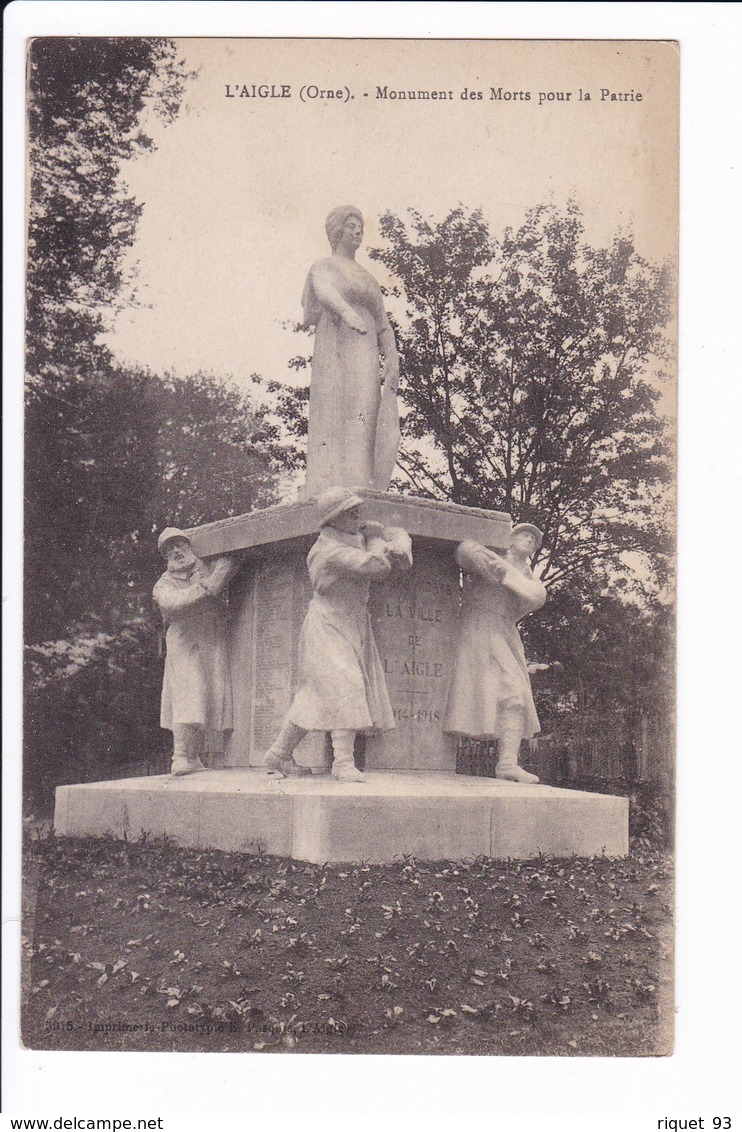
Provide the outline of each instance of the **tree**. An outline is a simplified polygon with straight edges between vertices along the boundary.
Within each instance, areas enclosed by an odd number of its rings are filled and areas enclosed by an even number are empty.
[[[131,198],[120,178],[123,162],[153,148],[153,141],[139,126],[145,107],[166,121],[175,118],[187,76],[171,42],[160,38],[38,38],[30,44],[28,64],[29,102],[28,118],[30,182],[27,284],[27,372],[31,395],[53,393],[55,382],[65,386],[75,377],[84,379],[96,365],[108,360],[107,352],[96,343],[96,336],[105,328],[107,311],[128,298],[121,266],[122,251],[132,244],[142,206]]]
[[[157,533],[169,524],[186,528],[271,505],[276,501],[276,474],[270,454],[271,430],[264,417],[236,387],[229,387],[202,373],[183,379],[167,375],[163,380],[148,374],[135,376],[143,421],[147,420],[146,466],[149,483],[148,494],[140,498],[137,520],[129,523],[124,537],[110,546],[112,562],[120,562],[117,580],[121,588],[117,616],[121,618],[149,610],[152,584],[153,554]],[[139,442],[139,437],[130,439],[132,451]]]
[[[47,805],[55,783],[100,775],[162,745],[156,711],[162,676],[156,646],[158,621],[151,611],[155,532],[167,524],[187,526],[269,504],[275,500],[271,426],[240,392],[203,374],[181,380],[121,367],[100,340],[116,309],[133,300],[133,279],[122,274],[123,253],[134,241],[142,205],[132,199],[121,175],[127,160],[154,145],[142,128],[147,110],[171,120],[176,114],[187,76],[166,39],[67,39],[34,40],[29,53],[29,127],[30,185],[27,290],[27,365],[25,435],[25,616],[26,626],[25,777],[28,797]]]
[[[547,535],[539,563],[544,580],[553,586],[568,580],[586,593],[599,593],[610,577],[612,587],[655,593],[667,582],[667,558],[671,550],[671,429],[658,409],[668,351],[664,330],[670,316],[670,266],[656,267],[639,256],[629,235],[618,234],[607,249],[587,245],[580,211],[572,203],[565,211],[543,206],[529,211],[523,225],[496,241],[480,211],[453,210],[439,223],[410,210],[408,223],[388,212],[381,217],[380,228],[387,244],[368,253],[383,263],[395,282],[387,294],[401,356],[402,441],[396,486],[416,495],[509,512],[515,520],[537,522]],[[274,382],[269,388],[277,397],[276,411],[288,438],[286,463],[300,464],[308,389]],[[301,374],[310,359],[299,355],[289,366]]]
[[[30,182],[27,283],[25,465],[26,628],[33,641],[64,630],[66,622],[80,617],[91,581],[108,560],[110,541],[120,539],[136,524],[138,500],[151,497],[151,474],[146,467],[146,445],[151,429],[136,398],[136,385],[98,341],[116,304],[130,300],[131,292],[121,270],[122,253],[133,241],[141,206],[129,196],[120,176],[123,161],[152,148],[152,141],[139,126],[146,106],[169,121],[176,113],[186,77],[171,43],[161,39],[40,38],[31,43],[28,62]]]
[[[516,519],[537,521],[547,535],[540,565],[545,581],[553,585],[569,578],[627,574],[625,554],[630,551],[651,567],[660,583],[665,579],[663,556],[669,549],[666,518],[669,471],[667,425],[656,411],[666,347],[663,330],[669,318],[669,267],[653,267],[638,255],[629,236],[617,235],[609,248],[595,249],[586,244],[579,210],[573,203],[563,213],[550,206],[532,209],[519,231],[507,230],[500,242],[493,239],[481,213],[455,209],[439,224],[411,211],[409,226],[389,212],[380,219],[387,246],[370,251],[398,281],[393,293],[397,339],[403,358],[401,392],[406,410],[399,463],[413,492],[463,504],[509,511]]]
[[[650,602],[643,606],[623,600],[613,592],[595,594],[589,608],[585,609],[584,596],[577,588],[565,584],[551,591],[541,616],[527,619],[521,627],[529,654],[550,665],[548,672],[534,681],[542,702],[550,700],[549,712],[571,712],[584,716],[604,713],[622,713],[633,717],[641,713],[672,714],[674,696],[673,663],[674,614],[668,603]]]
[[[270,454],[271,427],[240,392],[202,374],[183,379],[158,377],[147,372],[109,368],[106,382],[79,386],[74,429],[71,422],[59,433],[67,451],[46,485],[45,513],[51,515],[51,532],[42,526],[35,532],[40,552],[27,563],[27,589],[34,599],[27,607],[28,642],[48,640],[75,632],[111,631],[132,618],[145,616],[150,607],[155,534],[166,525],[190,526],[244,512],[275,502],[275,474]],[[33,404],[26,413],[33,429],[35,414]]]
[[[146,766],[162,770],[163,733],[158,729],[162,666],[157,647],[162,618],[152,608],[152,586],[164,564],[156,553],[156,533],[168,525],[186,527],[273,503],[275,478],[269,454],[270,429],[240,392],[201,374],[186,379],[160,378],[146,372],[110,370],[106,386],[83,387],[85,412],[74,435],[67,435],[69,458],[49,485],[49,502],[65,508],[31,574],[27,565],[27,623],[24,781],[27,805],[33,809],[49,807],[57,783],[106,777]],[[71,489],[81,492],[77,508],[67,506]],[[86,470],[73,484],[71,477],[81,464]]]

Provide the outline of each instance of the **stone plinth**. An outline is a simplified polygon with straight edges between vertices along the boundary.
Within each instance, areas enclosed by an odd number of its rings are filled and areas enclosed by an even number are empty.
[[[459,570],[453,555],[459,542],[468,538],[502,549],[509,545],[511,524],[509,515],[385,493],[364,491],[367,517],[405,529],[412,535],[414,566],[408,574],[395,574],[372,586],[369,607],[397,724],[395,731],[368,739],[365,764],[369,769],[454,770],[455,744],[441,729],[457,635],[460,603]],[[203,526],[189,531],[196,553],[203,557],[237,551],[245,562],[231,589],[231,658],[234,704],[234,729],[226,744],[225,766],[258,766],[278,733],[296,689],[298,636],[312,594],[305,558],[317,534],[315,501],[302,501]],[[325,762],[325,735],[311,732],[295,751],[297,762],[319,769]]]
[[[420,860],[461,860],[482,855],[499,859],[533,859],[540,854],[623,857],[628,851],[628,801],[622,798],[543,786],[526,786],[450,773],[370,772],[364,784],[340,784],[327,775],[316,774],[307,779],[273,780],[256,769],[209,770],[183,778],[153,777],[60,787],[56,792],[55,831],[58,836],[102,836],[135,839],[144,834],[169,837],[182,846],[249,852],[263,852],[310,862],[391,862],[409,853]]]
[[[469,537],[487,546],[505,549],[510,545],[511,520],[509,514],[400,495],[395,493],[357,489],[357,493],[367,501],[367,517],[389,525],[402,526],[410,535],[423,537],[455,545]],[[239,551],[249,555],[261,556],[265,547],[271,545],[303,545],[317,535],[316,500],[309,500],[273,507],[204,525],[187,531],[197,555],[204,557]]]

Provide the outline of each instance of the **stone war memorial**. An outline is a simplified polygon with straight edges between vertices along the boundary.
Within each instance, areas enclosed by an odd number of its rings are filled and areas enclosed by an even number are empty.
[[[153,591],[168,631],[161,722],[173,735],[172,774],[58,787],[54,827],[58,835],[167,836],[183,846],[272,854],[312,862],[390,862],[408,855],[424,861],[486,857],[528,859],[542,854],[623,856],[628,852],[628,800],[544,785],[518,765],[521,742],[539,731],[518,622],[549,599],[529,565],[543,535],[533,524],[514,524],[507,514],[407,496],[388,490],[400,441],[397,395],[400,362],[378,282],[354,259],[363,237],[363,218],[355,207],[332,210],[325,226],[332,254],[311,266],[303,293],[304,321],[315,328],[309,410],[306,483],[298,501],[184,530],[167,528],[158,541],[168,566]],[[496,778],[457,774],[457,744],[461,736],[498,742]]]

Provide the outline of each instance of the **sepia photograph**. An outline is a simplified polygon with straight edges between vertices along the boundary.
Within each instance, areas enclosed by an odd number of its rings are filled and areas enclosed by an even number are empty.
[[[38,36],[27,42],[27,243],[25,357],[22,1041],[29,1050],[622,1058],[672,1055],[674,1038],[675,596],[679,44],[669,41],[279,39]]]

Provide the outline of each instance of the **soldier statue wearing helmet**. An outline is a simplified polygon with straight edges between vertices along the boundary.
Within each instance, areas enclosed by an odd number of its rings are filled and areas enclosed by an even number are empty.
[[[202,760],[206,730],[226,732],[232,728],[232,694],[226,633],[225,610],[221,596],[239,566],[233,556],[222,556],[208,565],[196,557],[187,534],[178,528],[168,527],[159,535],[158,548],[167,562],[167,568],[154,587],[153,597],[162,615],[166,631],[166,656],[161,704],[161,726],[173,732],[173,755],[171,773],[177,776],[204,769]]]
[[[538,783],[538,778],[518,766],[521,741],[536,734],[540,728],[534,704],[523,646],[516,623],[526,615],[540,608],[546,600],[546,590],[529,565],[529,560],[541,546],[543,535],[537,527],[527,522],[513,527],[510,547],[504,558],[490,549],[470,540],[460,543],[455,557],[465,575],[460,627],[443,728],[447,733],[498,741],[498,759],[495,771],[496,777],[521,783]]]
[[[394,569],[409,569],[412,563],[411,540],[402,528],[385,528],[377,522],[361,522],[362,498],[345,487],[328,487],[319,497],[317,505],[320,533],[307,558],[313,593],[299,639],[299,686],[279,736],[264,757],[266,769],[278,777],[303,773],[291,754],[308,731],[330,731],[333,750],[332,776],[342,781],[358,782],[364,779],[352,760],[356,732],[386,731],[395,727],[382,664],[375,642],[367,607],[371,582],[387,577]]]

